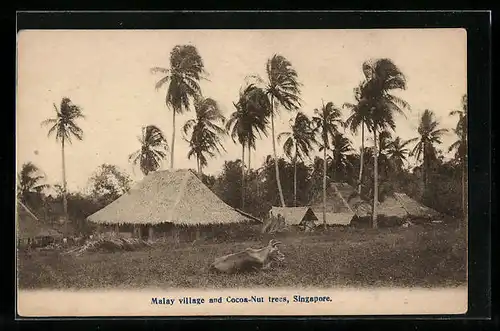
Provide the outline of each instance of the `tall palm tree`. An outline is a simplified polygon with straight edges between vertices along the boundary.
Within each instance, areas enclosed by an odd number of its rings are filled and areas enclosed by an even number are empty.
[[[149,125],[142,128],[142,134],[138,139],[140,143],[140,149],[129,155],[129,161],[136,166],[138,163],[141,170],[146,177],[149,173],[159,169],[163,160],[166,156],[168,151],[168,144],[162,131],[156,125]]]
[[[278,113],[278,107],[280,106],[289,111],[299,110],[300,104],[300,84],[298,81],[298,76],[296,71],[292,66],[291,62],[281,55],[275,53],[267,62],[266,66],[267,82],[264,89],[269,99],[271,109],[270,113],[273,151],[277,183],[282,207],[285,207],[284,199],[279,172],[278,160],[276,152],[276,147],[274,123],[274,118]]]
[[[314,111],[315,115],[313,119],[315,126],[315,130],[321,137],[321,142],[320,151],[323,150],[323,221],[326,230],[326,184],[327,156],[326,152],[330,149],[331,144],[330,142],[338,131],[338,125],[342,125],[341,116],[341,110],[331,102],[326,103],[328,104],[322,106],[321,110],[315,109]]]
[[[424,188],[424,193],[427,192],[428,178],[432,160],[436,159],[437,155],[436,149],[434,145],[442,143],[441,139],[444,134],[448,132],[448,130],[439,128],[440,123],[435,118],[434,113],[430,110],[426,109],[422,115],[419,123],[418,130],[419,136],[410,140],[410,142],[417,142],[410,154],[415,157],[418,162],[423,158],[423,167],[422,172]]]
[[[233,104],[236,110],[231,114],[229,119],[226,124],[226,128],[234,142],[238,141],[242,147],[242,208],[244,208],[244,198],[245,192],[244,188],[245,174],[245,147],[248,146],[249,155],[251,148],[255,149],[255,145],[257,134],[261,137],[261,133],[267,136],[268,119],[270,114],[271,108],[268,98],[264,90],[252,84],[248,84],[244,89],[240,90],[238,102]]]
[[[280,143],[284,140],[283,147],[285,155],[294,163],[294,206],[297,206],[297,159],[304,160],[305,157],[310,158],[310,153],[313,148],[313,146],[316,142],[315,133],[311,125],[311,121],[303,112],[298,112],[291,126],[291,132],[283,132],[278,135],[278,142]]]
[[[362,68],[367,82],[361,86],[360,93],[360,99],[359,106],[368,108],[370,112],[370,129],[373,134],[374,148],[374,193],[372,217],[372,227],[378,228],[377,220],[378,212],[377,208],[378,200],[378,169],[377,132],[380,130],[390,129],[395,130],[395,114],[399,114],[404,115],[404,109],[410,109],[408,103],[395,95],[391,94],[391,91],[406,89],[406,78],[400,69],[394,64],[392,60],[383,58],[385,59],[370,60],[365,62]]]
[[[42,126],[50,126],[48,133],[49,138],[54,133],[56,141],[61,143],[63,191],[63,206],[64,216],[66,220],[68,219],[67,202],[67,186],[66,177],[65,154],[65,147],[66,143],[72,144],[72,138],[82,141],[83,137],[83,130],[77,125],[76,120],[84,117],[81,108],[73,103],[68,97],[63,97],[59,109],[57,107],[54,102],[53,107],[56,114],[55,118],[50,118],[42,122]]]
[[[176,114],[181,114],[185,111],[189,111],[191,100],[201,94],[201,90],[199,82],[205,72],[203,61],[196,47],[191,45],[177,45],[172,50],[170,54],[170,69],[158,67],[151,68],[151,73],[161,73],[166,75],[158,81],[155,86],[157,90],[168,83],[165,102],[167,106],[172,108],[172,133],[171,152],[170,167],[174,169],[174,155],[176,128],[175,121]]]
[[[343,169],[344,171],[351,165],[347,157],[347,154],[353,151],[352,145],[350,140],[343,134],[339,132],[335,132],[332,138],[332,165],[332,180],[336,181],[337,177],[338,171]]]
[[[459,117],[456,127],[453,131],[458,136],[458,140],[451,145],[449,149],[450,152],[456,149],[455,157],[461,165],[462,169],[462,205],[463,219],[465,223],[467,219],[467,185],[466,181],[467,171],[467,124],[468,126],[467,113],[468,108],[467,101],[467,95],[463,95],[462,100],[462,109],[450,112],[450,116],[458,115]]]
[[[387,151],[388,158],[394,169],[399,172],[403,169],[405,162],[407,162],[407,157],[409,156],[410,150],[406,147],[411,143],[410,139],[405,141],[398,136],[391,142],[389,144],[386,153]]]
[[[363,82],[358,85],[354,90],[354,94],[356,102],[355,104],[348,103],[344,103],[343,107],[347,108],[351,111],[351,115],[347,119],[345,124],[350,130],[353,134],[357,134],[359,128],[361,127],[361,136],[360,159],[360,165],[358,179],[358,194],[361,195],[362,180],[363,176],[364,164],[364,154],[365,146],[364,148],[365,136],[365,127],[369,130],[370,126],[370,122],[371,114],[370,109],[366,103],[360,103],[361,99],[361,92],[363,85],[367,82]]]
[[[36,165],[31,162],[27,162],[22,165],[20,172],[17,177],[17,197],[25,204],[30,193],[41,193],[43,189],[47,188],[49,186],[43,183],[45,176]]]
[[[205,153],[214,158],[216,152],[220,154],[221,150],[225,150],[221,142],[221,136],[225,135],[226,131],[224,127],[225,119],[216,101],[210,98],[197,98],[194,103],[196,118],[187,121],[183,127],[183,131],[186,136],[190,133],[190,138],[188,141],[190,148],[188,155],[188,159],[195,155],[197,162],[197,170],[201,176],[203,167],[207,166],[207,159]]]

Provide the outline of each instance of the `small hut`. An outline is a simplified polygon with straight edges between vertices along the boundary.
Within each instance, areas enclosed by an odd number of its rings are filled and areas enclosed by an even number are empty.
[[[98,232],[117,232],[121,235],[137,237],[152,240],[158,237],[172,236],[177,240],[188,239],[186,240],[198,239],[202,233],[212,235],[224,228],[237,225],[241,226],[246,224],[257,225],[261,224],[260,220],[251,217],[229,206],[218,197],[190,170],[183,169],[174,171],[158,171],[150,173],[139,183],[129,191],[107,206],[88,217],[88,221],[98,225]]]
[[[21,201],[17,200],[16,221],[16,231],[18,243],[21,246],[26,246],[39,245],[41,246],[49,244],[57,240],[62,238],[63,235],[58,231],[41,222],[36,215],[24,204]]]
[[[352,220],[356,214],[352,207],[353,201],[349,201],[353,191],[355,190],[347,183],[331,183],[329,187],[327,187],[326,194],[326,200],[325,217],[327,226],[346,226],[350,225]],[[314,211],[319,218],[318,225],[323,225],[323,211],[324,207],[323,200],[323,193],[319,194],[313,199],[311,204]]]
[[[310,207],[275,207],[273,206],[269,213],[270,218],[276,217],[276,218],[280,216],[283,217],[285,224],[289,226],[293,226],[305,231],[308,232],[313,230],[315,226],[315,223],[318,219]]]

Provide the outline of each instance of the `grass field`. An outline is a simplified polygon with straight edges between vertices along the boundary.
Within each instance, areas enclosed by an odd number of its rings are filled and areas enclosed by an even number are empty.
[[[263,237],[258,241],[231,243],[183,245],[158,244],[151,248],[140,251],[108,253],[91,253],[78,257],[51,252],[35,252],[30,255],[18,254],[18,284],[21,289],[43,288],[62,289],[69,288],[82,289],[112,287],[119,288],[137,288],[154,287],[167,288],[180,287],[203,288],[266,287],[326,287],[417,286],[422,287],[464,285],[466,281],[466,245],[465,234],[456,230],[443,228],[429,229],[414,227],[387,229],[336,229],[322,234],[297,234],[279,237],[283,244],[281,248],[286,257],[285,265],[278,269],[248,274],[225,275],[209,274],[205,269],[217,257],[249,247],[258,247],[268,243],[269,237]]]

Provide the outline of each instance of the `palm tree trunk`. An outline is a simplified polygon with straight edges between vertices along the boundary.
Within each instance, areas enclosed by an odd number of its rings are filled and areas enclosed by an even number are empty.
[[[296,149],[294,159],[294,205],[296,208],[297,204],[297,146]]]
[[[358,194],[361,195],[362,181],[363,172],[364,162],[364,122],[361,122],[361,127],[362,125],[361,132],[361,142],[360,161],[360,167],[358,181]]]
[[[65,155],[65,140],[63,136],[61,143],[62,147],[61,151],[62,153],[62,169],[63,189],[62,195],[63,205],[63,212],[65,220],[65,224],[68,220],[67,201],[67,189],[66,176]]]
[[[242,210],[244,209],[245,197],[245,183],[244,185],[245,179],[245,146],[243,142],[242,147],[242,161],[241,165],[242,171],[242,186],[241,190],[242,194],[242,199],[241,206]]]
[[[281,205],[283,207],[285,207],[284,197],[283,195],[280,178],[279,171],[278,161],[276,151],[275,135],[274,122],[274,110],[273,99],[271,96],[271,117],[272,133],[273,153],[274,155],[275,169],[277,184],[279,192]]]
[[[378,226],[377,220],[378,212],[377,208],[378,198],[378,161],[377,140],[377,131],[375,127],[374,129],[374,186],[373,203],[372,220],[372,224],[373,228],[377,228]]]
[[[326,230],[327,226],[326,219],[326,173],[327,169],[326,164],[326,142],[324,142],[324,146],[323,150],[324,152],[323,171],[323,222],[325,230]]]
[[[248,149],[248,168],[250,171],[251,167],[251,147],[249,144]]]
[[[172,133],[172,138],[171,149],[170,168],[173,169],[174,167],[174,157],[175,139],[175,134],[176,130],[175,121],[175,115],[176,111],[177,110],[173,109],[173,114]]]
[[[423,145],[423,173],[422,171],[423,179],[423,195],[425,199],[427,196],[427,188],[428,178],[427,180],[428,172],[428,160],[427,145],[425,142]]]
[[[459,227],[460,229],[463,221],[464,224],[464,228],[465,226],[466,228],[468,215],[467,214],[467,185],[466,180],[467,170],[467,166],[466,161],[464,156],[463,160],[462,171],[462,208],[463,218],[462,222],[459,223]]]

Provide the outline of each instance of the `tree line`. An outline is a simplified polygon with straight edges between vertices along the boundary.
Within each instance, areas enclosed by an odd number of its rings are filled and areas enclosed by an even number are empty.
[[[161,73],[162,77],[155,85],[156,89],[166,88],[165,103],[172,113],[172,137],[169,145],[165,133],[153,124],[144,127],[139,138],[140,149],[129,155],[129,160],[140,168],[144,175],[159,169],[170,151],[170,168],[174,169],[174,153],[176,134],[175,116],[194,109],[194,117],[182,125],[183,138],[189,143],[188,159],[196,158],[198,176],[230,205],[246,210],[255,207],[252,197],[262,196],[276,205],[293,206],[307,204],[315,190],[323,190],[323,204],[326,204],[326,188],[330,181],[346,181],[357,187],[357,193],[373,203],[372,224],[377,227],[377,203],[381,201],[386,193],[395,190],[411,191],[411,195],[432,206],[433,189],[443,180],[439,175],[452,179],[459,168],[461,174],[461,198],[453,198],[461,203],[461,217],[466,220],[466,181],[467,97],[463,96],[462,109],[452,111],[450,115],[458,115],[457,126],[452,129],[458,140],[449,147],[449,151],[456,151],[453,160],[445,162],[439,147],[442,136],[448,132],[436,119],[433,111],[426,109],[421,116],[417,136],[407,141],[391,135],[396,131],[396,115],[405,116],[411,106],[392,92],[407,89],[406,77],[391,59],[367,60],[361,67],[365,78],[353,89],[354,103],[337,104],[332,101],[323,101],[310,118],[301,107],[301,86],[297,73],[290,62],[283,55],[275,54],[266,63],[266,77],[250,76],[252,82],[243,84],[234,104],[234,111],[227,118],[222,114],[217,100],[203,95],[200,82],[208,77],[202,58],[194,45],[177,45],[171,51],[169,68],[156,67],[151,69],[153,74]],[[69,98],[63,98],[59,110],[54,103],[56,116],[41,123],[50,127],[47,133],[61,143],[63,180],[61,191],[64,216],[68,216],[65,166],[65,147],[74,139],[83,140],[83,132],[75,121],[84,118],[81,107],[73,104]],[[208,165],[209,159],[225,152],[221,139],[228,134],[236,144],[241,145],[241,159],[226,162],[219,178],[203,175],[203,168]],[[272,140],[273,152],[259,169],[251,169],[251,149],[256,150],[256,140],[268,135],[270,130]],[[43,188],[22,176],[23,172],[35,174],[33,163],[21,168],[18,192],[39,191]],[[275,133],[274,121],[281,109],[295,113],[287,132]],[[361,130],[361,149],[356,151],[347,135],[348,130],[355,134]],[[410,172],[405,166],[410,155],[422,164]],[[277,157],[277,142],[282,145],[286,159]],[[373,146],[365,147],[366,133],[373,136]],[[323,158],[310,158],[314,151],[323,152]],[[239,203],[226,194],[238,192]],[[240,179],[235,180],[233,170],[237,165]],[[342,111],[349,111],[347,121],[342,121]],[[305,179],[311,184],[305,188],[300,181]],[[289,191],[289,183],[293,183],[291,201]],[[303,163],[308,159],[314,162],[308,166]],[[238,190],[233,187],[236,182],[240,186]],[[244,156],[248,151],[248,161]],[[324,212],[322,221],[326,223]],[[108,168],[108,172],[117,174]]]

